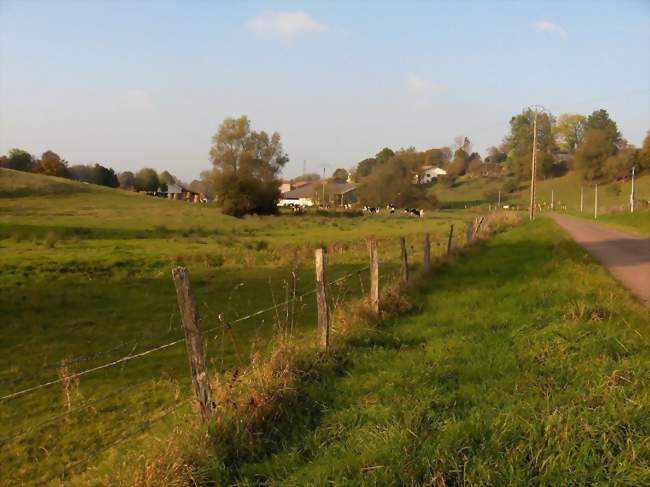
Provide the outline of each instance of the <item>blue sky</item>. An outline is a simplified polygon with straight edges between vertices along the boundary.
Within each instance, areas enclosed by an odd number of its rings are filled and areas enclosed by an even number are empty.
[[[479,152],[503,140],[511,116],[530,104],[541,104],[554,113],[586,113],[606,107],[629,142],[639,145],[650,126],[650,1],[529,2],[371,2],[302,2],[62,1],[0,0],[0,153],[16,146],[37,154],[51,148],[72,164],[101,162],[122,171],[146,166],[168,170],[188,181],[210,166],[208,155],[211,137],[224,117],[247,114],[255,129],[280,132],[291,161],[284,171],[288,177],[301,173],[304,160],[310,172],[351,166],[385,146],[427,148],[452,144],[453,136],[468,135]]]

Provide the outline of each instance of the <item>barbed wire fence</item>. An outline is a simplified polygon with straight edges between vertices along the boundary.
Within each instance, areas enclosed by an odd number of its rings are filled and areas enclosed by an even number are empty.
[[[370,264],[355,269],[330,280],[326,280],[326,263],[323,249],[316,249],[316,286],[310,289],[297,291],[295,273],[291,287],[287,286],[284,299],[277,301],[273,295],[273,304],[233,319],[227,319],[220,313],[215,317],[217,324],[203,329],[189,283],[189,273],[185,267],[177,267],[172,271],[175,278],[179,273],[185,276],[186,285],[174,278],[177,296],[185,295],[190,301],[184,302],[179,296],[178,301],[182,326],[185,336],[161,343],[147,342],[147,348],[136,352],[136,348],[141,344],[143,336],[135,340],[126,340],[104,350],[67,359],[67,364],[82,364],[111,354],[116,351],[132,347],[129,353],[113,360],[14,391],[0,396],[0,404],[26,397],[35,392],[60,384],[67,383],[97,372],[125,366],[137,360],[155,356],[161,352],[185,344],[190,366],[195,395],[194,399],[199,411],[203,411],[202,420],[208,420],[213,409],[207,373],[205,335],[216,333],[215,338],[220,338],[222,357],[224,353],[225,339],[227,334],[241,367],[243,361],[242,354],[233,330],[237,330],[237,325],[272,312],[274,321],[294,322],[296,314],[295,304],[304,304],[307,297],[316,296],[314,308],[318,324],[319,348],[325,353],[330,345],[329,307],[342,305],[351,292],[349,283],[358,280],[360,296],[368,296],[371,302],[375,299],[377,312],[381,306],[378,294],[381,280],[384,285],[394,272],[379,272],[380,258],[372,253],[377,251],[377,239],[371,238],[367,241],[370,254]],[[36,433],[54,424],[105,403],[110,400],[123,397],[128,392],[144,386],[155,379],[149,378],[118,388],[83,402],[30,426],[19,428],[0,438],[0,446],[5,446],[19,439]],[[70,462],[51,474],[48,481],[58,478],[63,478],[71,472],[80,470],[99,455],[131,439],[142,436],[157,423],[191,402],[192,397],[188,397],[161,411],[159,409],[131,432],[113,439],[87,453],[84,457]],[[395,267],[404,282],[409,280],[408,254],[412,254],[418,243],[413,240],[408,246],[403,238],[394,249],[387,243],[393,239],[382,239],[389,261],[399,254],[400,265]],[[452,253],[453,229],[452,224],[449,234],[435,240],[439,256]],[[431,263],[431,235],[427,232],[422,234],[423,252],[422,270],[429,270]],[[473,222],[471,232],[468,226],[467,239],[456,237],[457,247],[469,243],[481,230],[481,223]],[[147,334],[146,338],[162,338],[182,329],[170,326],[163,334]],[[51,369],[62,362],[53,362],[45,365]],[[366,288],[365,274],[369,271],[369,281]],[[293,334],[293,324],[287,329]],[[181,380],[170,375],[170,380]],[[285,315],[278,315],[283,309]]]

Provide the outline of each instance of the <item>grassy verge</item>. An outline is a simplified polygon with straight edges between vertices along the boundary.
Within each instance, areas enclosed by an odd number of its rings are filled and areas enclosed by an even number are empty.
[[[422,306],[421,314],[396,320],[391,326],[359,340],[345,352],[345,364],[340,373],[303,382],[301,399],[312,406],[297,410],[292,423],[278,422],[279,431],[291,427],[292,434],[282,436],[272,451],[229,462],[227,482],[239,484],[326,485],[330,483],[346,485],[572,484],[647,485],[650,480],[650,414],[647,376],[650,372],[649,313],[599,266],[546,219],[510,231],[482,244],[459,263],[439,269],[411,298]],[[223,481],[223,464],[213,461],[204,475]]]
[[[578,212],[571,212],[570,215],[587,219],[596,223],[605,225],[640,236],[650,237],[650,209],[637,210],[633,213],[627,212],[621,212],[600,214],[597,220],[593,219],[593,214],[589,215]]]

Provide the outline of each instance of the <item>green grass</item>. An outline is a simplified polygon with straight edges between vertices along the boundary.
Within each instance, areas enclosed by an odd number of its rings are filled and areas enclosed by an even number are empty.
[[[212,372],[246,365],[251,344],[257,340],[263,350],[279,317],[269,312],[237,324],[231,333],[224,330],[218,315],[229,321],[282,300],[295,274],[297,293],[313,289],[313,248],[325,245],[331,280],[367,264],[366,238],[377,235],[383,269],[389,271],[397,266],[399,251],[398,235],[406,237],[414,263],[420,259],[422,232],[431,231],[435,253],[443,250],[450,222],[458,226],[476,214],[470,212],[434,213],[421,220],[406,216],[322,217],[317,215],[235,218],[222,215],[215,207],[163,200],[137,194],[38,175],[0,169],[0,307],[3,311],[3,341],[0,363],[0,396],[57,378],[57,363],[70,356],[78,360],[71,365],[71,372],[90,368],[182,337],[170,271],[173,265],[188,265],[204,328],[218,328],[207,336]],[[174,420],[163,420],[141,438],[139,432],[148,421],[191,393],[186,356],[183,343],[146,357],[80,377],[80,396],[75,398],[72,407],[88,406],[50,424],[41,424],[66,412],[62,388],[57,384],[0,404],[1,484],[44,484],[62,474],[68,466],[74,466],[64,477],[72,477],[90,467],[85,478],[92,479],[94,463],[123,459],[169,432]],[[315,324],[313,296],[302,300],[294,310],[296,334],[312,334]],[[335,297],[349,299],[368,289],[364,275],[332,290]],[[103,448],[126,437],[134,437],[103,454]],[[465,233],[457,230],[456,238],[462,241]],[[76,465],[90,455],[89,463]],[[25,429],[26,435],[12,438]]]
[[[375,335],[349,346],[343,370],[301,387],[310,420],[295,419],[292,423],[298,429],[287,433],[279,451],[263,453],[253,460],[224,467],[215,459],[213,474],[225,484],[254,485],[648,485],[650,481],[650,405],[649,388],[650,359],[648,311],[600,266],[546,218],[496,236],[456,263],[440,269],[415,293],[423,308],[419,314],[398,320]]]
[[[572,215],[587,219],[599,224],[606,225],[633,234],[646,237],[650,236],[650,209],[637,210],[633,213],[628,212],[622,212],[599,214],[597,219],[593,219],[593,214],[589,214],[581,213],[577,211],[571,212]]]
[[[594,188],[593,184],[585,182],[577,172],[570,172],[561,177],[537,181],[536,190],[538,203],[550,203],[553,191],[556,205],[566,205],[568,211],[578,211],[580,207],[580,190],[584,188],[583,211],[588,214],[593,214],[594,204]],[[503,180],[494,179],[462,177],[454,187],[446,188],[440,184],[434,184],[430,191],[436,195],[445,207],[463,208],[465,206],[487,206],[485,195],[486,191],[493,190],[499,190],[503,184]],[[629,208],[630,181],[624,181],[599,185],[599,208],[603,210],[608,209],[622,211]],[[507,204],[528,205],[530,195],[529,190],[529,182],[525,181],[515,193],[509,195],[502,193],[502,203]],[[636,178],[636,199],[650,201],[650,175],[647,174]]]

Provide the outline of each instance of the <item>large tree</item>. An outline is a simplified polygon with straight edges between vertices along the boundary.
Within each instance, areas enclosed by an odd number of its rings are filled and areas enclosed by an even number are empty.
[[[64,177],[68,177],[68,173],[67,162],[61,159],[59,155],[52,151],[48,150],[42,154],[41,158],[37,162],[34,170],[39,173],[52,176]]]
[[[225,213],[237,216],[254,213],[261,214],[276,213],[280,193],[277,176],[289,159],[282,146],[280,135],[276,132],[269,136],[265,131],[251,131],[249,119],[244,115],[238,118],[228,118],[223,121],[213,138],[210,156],[215,172],[213,180],[218,203]]]
[[[134,183],[134,188],[138,191],[154,192],[158,190],[160,184],[157,173],[154,169],[148,168],[144,168],[139,170],[135,176]]]
[[[24,150],[14,148],[10,150],[6,157],[3,157],[1,167],[3,167],[16,170],[29,172],[33,170],[35,162],[33,156]]]
[[[375,168],[363,181],[358,191],[362,203],[373,206],[382,206],[390,204],[399,207],[431,207],[436,205],[437,201],[435,197],[427,194],[427,190],[421,185],[414,184],[417,169],[422,160],[420,153],[416,154],[410,151],[400,151],[383,164]]]
[[[650,130],[644,139],[642,147],[639,151],[638,158],[638,162],[641,170],[650,170]]]
[[[135,179],[135,175],[130,171],[126,171],[119,173],[118,178],[120,188],[125,189],[130,189],[134,187]]]
[[[561,115],[560,115],[554,128],[555,132],[558,137],[558,141],[561,148],[572,154],[574,153],[584,140],[584,134],[588,120],[583,115],[577,114],[570,114],[566,113]]]
[[[533,143],[534,112],[530,109],[526,109],[520,114],[512,118],[510,122],[511,129],[509,135],[505,138],[503,146],[505,151],[508,155],[506,162],[510,176],[520,180],[529,178],[531,174],[531,166]],[[537,118],[537,177],[548,177],[553,171],[553,154],[555,150],[555,143],[552,129],[554,121],[548,113],[538,113]]]
[[[347,181],[348,177],[348,171],[345,169],[341,168],[337,168],[333,173],[332,178],[335,180],[343,182]]]
[[[584,140],[576,152],[574,159],[574,165],[581,170],[584,178],[588,180],[594,180],[611,176],[619,171],[622,162],[611,160],[606,171],[605,163],[608,159],[616,155],[625,144],[615,122],[609,117],[607,110],[601,109],[593,112],[587,119]],[[629,161],[629,157],[625,158]]]

